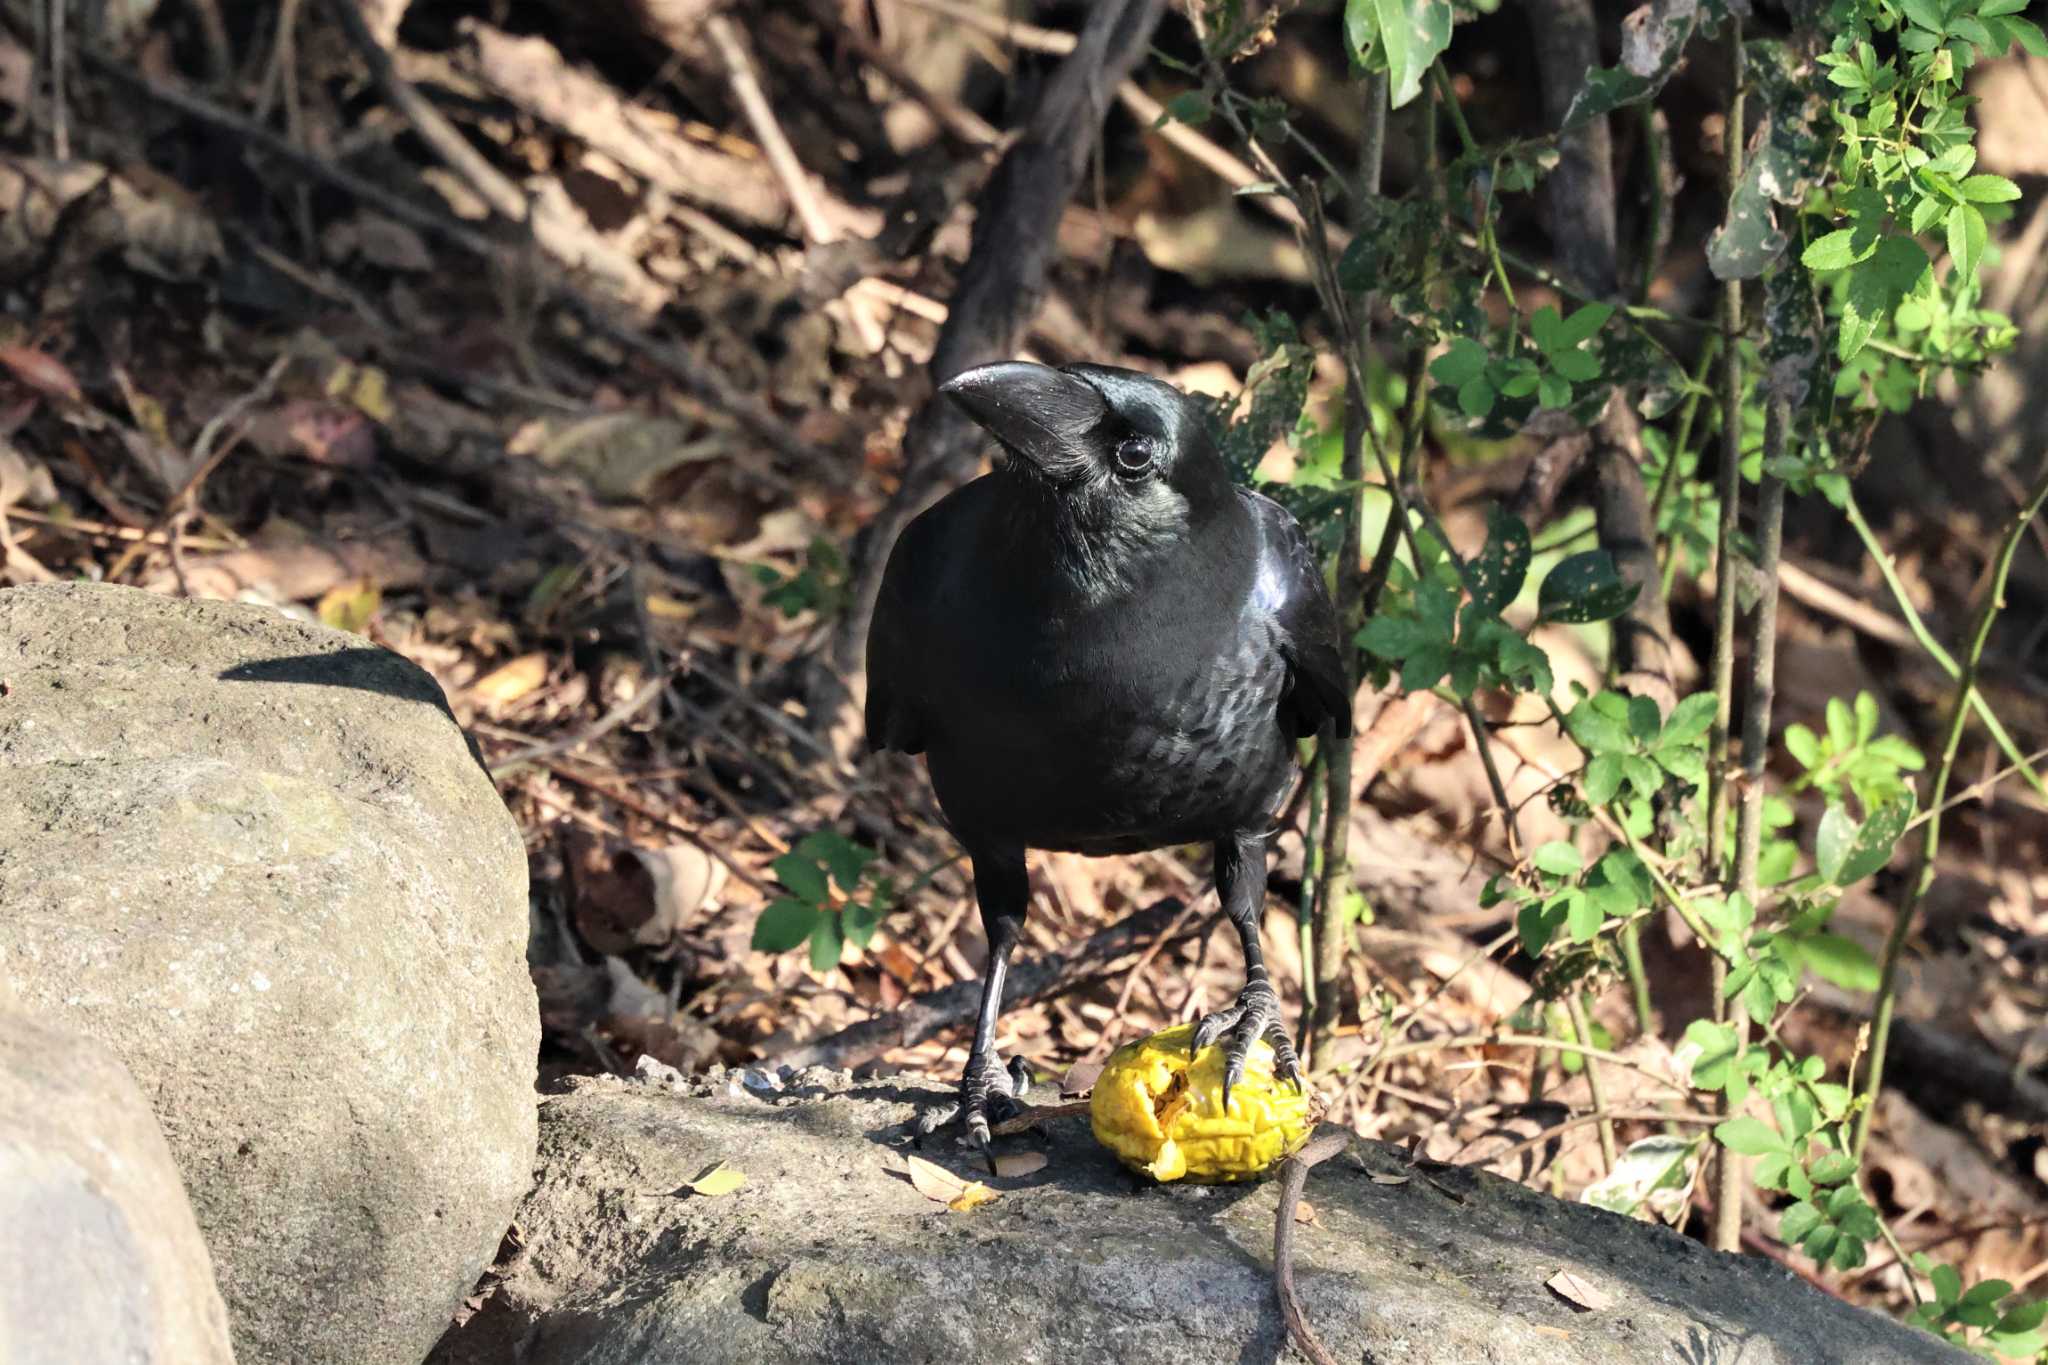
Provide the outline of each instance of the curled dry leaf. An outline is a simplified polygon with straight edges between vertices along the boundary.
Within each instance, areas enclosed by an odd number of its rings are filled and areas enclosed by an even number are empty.
[[[474,698],[485,705],[504,706],[516,701],[541,686],[547,678],[549,664],[543,653],[531,653],[519,657],[477,679],[469,689]]]
[[[1612,1297],[1583,1278],[1568,1270],[1560,1270],[1545,1282],[1546,1287],[1575,1307],[1585,1311],[1600,1311],[1612,1306]]]
[[[70,403],[82,403],[82,392],[74,376],[62,362],[32,347],[19,345],[0,346],[0,364],[25,386],[47,397]]]
[[[998,1199],[1001,1195],[980,1182],[966,1182],[932,1162],[910,1154],[906,1159],[909,1177],[914,1188],[927,1199],[946,1204],[950,1210],[964,1212]]]
[[[730,1194],[745,1186],[747,1179],[743,1173],[727,1166],[721,1161],[694,1180],[687,1183],[687,1188],[698,1196],[715,1198]]]
[[[1319,1218],[1315,1209],[1306,1199],[1298,1201],[1294,1213],[1294,1221],[1298,1224],[1314,1226],[1320,1229],[1324,1227]]]
[[[947,1206],[950,1211],[966,1212],[987,1203],[993,1202],[1000,1197],[998,1193],[979,1181],[966,1184],[960,1195],[949,1201]]]
[[[359,579],[334,587],[322,595],[315,613],[323,623],[333,628],[356,634],[363,634],[381,606],[381,591],[371,579]]]
[[[998,1156],[994,1160],[995,1172],[999,1177],[1019,1177],[1035,1173],[1047,1166],[1049,1158],[1042,1152],[1025,1152]]]

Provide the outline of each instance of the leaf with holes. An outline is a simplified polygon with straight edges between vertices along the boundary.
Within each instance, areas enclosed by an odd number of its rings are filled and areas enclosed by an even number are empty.
[[[1592,623],[1614,619],[1626,612],[1635,600],[1641,585],[1625,583],[1620,577],[1610,554],[1604,550],[1590,550],[1569,556],[1557,564],[1545,578],[1539,591],[1539,619],[1547,622]]]
[[[1529,531],[1523,522],[1495,502],[1488,510],[1488,537],[1482,553],[1463,565],[1461,576],[1475,606],[1487,615],[1499,614],[1521,591],[1531,557],[1531,543]]]

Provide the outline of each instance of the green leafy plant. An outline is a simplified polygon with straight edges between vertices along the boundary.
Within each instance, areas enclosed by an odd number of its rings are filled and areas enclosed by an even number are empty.
[[[793,850],[775,859],[771,869],[788,893],[763,909],[755,923],[751,946],[757,951],[783,952],[808,943],[811,966],[822,973],[838,965],[846,946],[865,947],[893,905],[894,886],[888,877],[871,880],[868,875],[876,856],[872,850],[828,829],[808,834]]]
[[[1181,68],[1201,85],[1168,111],[1233,133],[1263,178],[1247,192],[1283,196],[1298,216],[1324,325],[1354,401],[1404,374],[1400,401],[1318,432],[1304,415],[1311,330],[1275,314],[1261,322],[1252,402],[1226,434],[1240,470],[1287,433],[1305,456],[1281,496],[1314,519],[1368,680],[1457,702],[1486,770],[1515,865],[1488,881],[1481,903],[1508,906],[1536,989],[1514,1024],[1598,1091],[1604,1037],[1584,1007],[1590,986],[1625,977],[1646,1031],[1663,983],[1649,980],[1634,935],[1651,913],[1675,913],[1714,958],[1713,1015],[1684,1021],[1679,1057],[1718,1116],[1709,1137],[1655,1137],[1622,1150],[1602,1123],[1608,1174],[1585,1194],[1607,1208],[1677,1217],[1711,1159],[1717,1245],[1735,1246],[1746,1181],[1764,1193],[1785,1246],[1836,1271],[1861,1266],[1886,1228],[1862,1181],[1861,1148],[1880,1085],[1898,956],[1930,871],[1961,726],[1978,715],[2028,781],[2039,782],[1973,683],[2019,534],[2048,499],[2046,472],[2004,539],[1969,647],[1952,655],[1931,638],[1856,506],[1852,491],[1877,413],[1903,410],[1944,374],[1968,378],[2014,342],[2012,323],[1984,306],[1983,266],[2020,189],[1978,167],[1965,77],[1978,62],[2014,49],[2048,55],[2022,0],[1825,0],[1795,9],[1781,38],[1747,34],[1748,8],[1719,0],[1647,7],[1620,38],[1621,64],[1586,72],[1558,131],[1485,141],[1470,127],[1445,64],[1467,9],[1442,0],[1346,0],[1340,35],[1367,92],[1366,156],[1355,175],[1316,148],[1284,102],[1235,92],[1228,68],[1266,20],[1232,0],[1200,6],[1203,60]],[[1598,281],[1590,292],[1515,256],[1500,233],[1504,203],[1536,191],[1591,121],[1631,110],[1647,116],[1675,71],[1708,42],[1726,47],[1725,214],[1707,249],[1719,316],[1677,318]],[[1883,729],[1874,697],[1831,699],[1822,727],[1787,726],[1781,743],[1797,774],[1773,791],[1769,717],[1779,550],[1787,501],[1816,496],[1849,518],[1918,638],[1958,688],[1939,760]],[[1545,544],[1500,506],[1489,510],[1484,546],[1463,559],[1445,535],[1416,470],[1430,433],[1449,450],[1481,450],[1537,417],[1636,447],[1642,526],[1609,527],[1617,502]],[[1580,758],[1547,795],[1574,835],[1522,849],[1476,696],[1538,695]],[[1671,699],[1630,684],[1625,639],[1642,633],[1678,580],[1713,570],[1715,653],[1700,691]],[[1914,1321],[1974,1350],[2040,1351],[2043,1312],[1995,1281],[1967,1288],[1953,1268],[1919,1258]],[[1877,1022],[1859,1075],[1789,1045],[1786,1024],[1816,979],[1874,998]],[[1338,988],[1339,892],[1347,763],[1330,762],[1330,799],[1310,802],[1319,913],[1302,917],[1320,992]],[[1919,829],[1918,868],[1881,956],[1832,925],[1844,891],[1889,867]],[[1609,684],[1557,700],[1551,663],[1527,631],[1541,623],[1572,624],[1611,646]],[[1379,192],[1384,110],[1411,107],[1417,185],[1399,198]],[[1364,320],[1384,316],[1403,360],[1376,364]],[[1653,189],[1642,291],[1654,275],[1662,191]],[[1377,468],[1371,506],[1387,508],[1376,548],[1364,536],[1367,474]],[[1670,338],[1706,327],[1713,338],[1682,364]],[[1655,565],[1622,558],[1630,535],[1658,543]],[[1350,244],[1333,253],[1325,228],[1348,214]],[[1291,173],[1270,148],[1283,143],[1315,169]],[[1539,284],[1557,301],[1526,308],[1516,292]],[[1739,738],[1728,698],[1747,696]],[[1600,547],[1566,554],[1587,533]]]

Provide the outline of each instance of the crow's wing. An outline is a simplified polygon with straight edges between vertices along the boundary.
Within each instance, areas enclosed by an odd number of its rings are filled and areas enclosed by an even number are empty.
[[[925,747],[923,728],[914,697],[917,615],[911,595],[917,579],[916,564],[921,518],[908,526],[891,549],[870,626],[866,654],[867,691],[865,706],[866,745],[870,751],[894,750],[910,754],[922,753]]]
[[[1297,736],[1312,736],[1326,719],[1335,722],[1337,736],[1349,736],[1352,729],[1352,708],[1340,646],[1337,616],[1316,557],[1301,527],[1289,511],[1263,495],[1240,489],[1256,529],[1259,548],[1254,593],[1279,626],[1282,655],[1289,668],[1289,688],[1282,702],[1283,716],[1291,718]]]

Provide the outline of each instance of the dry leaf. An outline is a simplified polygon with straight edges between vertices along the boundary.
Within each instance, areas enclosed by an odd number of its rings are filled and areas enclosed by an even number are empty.
[[[1586,1311],[1599,1311],[1611,1307],[1612,1301],[1611,1296],[1570,1271],[1560,1270],[1544,1283],[1548,1289],[1576,1307]]]
[[[947,1206],[951,1211],[966,1212],[985,1204],[993,1202],[1001,1197],[997,1192],[978,1181],[967,1184],[959,1195],[948,1202]]]
[[[944,1203],[959,1197],[966,1190],[966,1183],[943,1168],[921,1157],[909,1155],[906,1159],[910,1180],[919,1193],[931,1200]]]
[[[32,347],[16,345],[0,346],[0,363],[22,384],[46,396],[72,403],[83,402],[83,396],[78,384],[69,369],[58,360]]]
[[[1032,1174],[1046,1167],[1049,1159],[1044,1152],[1026,1152],[999,1156],[994,1159],[995,1173],[1001,1177],[1018,1177]]]
[[[728,1167],[721,1161],[695,1180],[687,1183],[687,1188],[699,1196],[715,1198],[730,1194],[743,1187],[747,1182],[743,1173]]]
[[[469,689],[472,696],[487,705],[502,706],[515,701],[541,686],[546,680],[548,672],[548,658],[542,653],[530,653],[515,659],[476,680]]]
[[[1318,1228],[1323,1227],[1313,1206],[1306,1200],[1301,1200],[1297,1203],[1294,1213],[1294,1221],[1298,1224],[1314,1226]]]
[[[368,579],[359,579],[333,587],[320,598],[316,611],[319,620],[332,628],[362,635],[381,606],[381,592],[374,582]]]
[[[1368,1172],[1369,1180],[1376,1185],[1391,1186],[1405,1185],[1410,1182],[1411,1176],[1396,1174],[1386,1174],[1378,1172]]]
[[[1078,1062],[1068,1070],[1060,1084],[1060,1093],[1062,1097],[1078,1096],[1088,1093],[1102,1074],[1104,1062]]]

